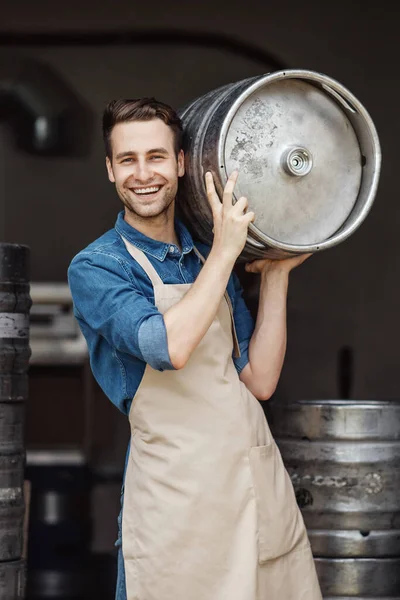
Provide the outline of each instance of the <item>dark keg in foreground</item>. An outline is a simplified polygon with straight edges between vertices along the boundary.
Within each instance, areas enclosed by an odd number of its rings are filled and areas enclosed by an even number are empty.
[[[283,403],[271,403],[268,409],[269,422],[294,486],[298,503],[301,509],[308,531],[314,555],[328,557],[377,557],[400,556],[400,401],[310,400],[287,404]]]
[[[184,147],[186,154],[186,172],[179,189],[178,212],[196,237],[207,244],[212,244],[212,216],[205,191],[204,174],[209,169],[213,174],[220,195],[230,173],[237,168],[240,172],[234,197],[246,196],[256,216],[255,223],[250,225],[247,241],[239,260],[246,260],[263,257],[282,258],[293,254],[316,252],[336,245],[348,238],[366,218],[375,198],[380,174],[381,152],[377,132],[368,112],[355,96],[341,84],[323,74],[304,70],[285,70],[236,82],[212,91],[189,104],[180,111],[184,127]]]
[[[0,455],[0,560],[3,561],[16,559],[22,557],[23,539],[24,501],[23,491],[24,469],[24,454],[21,452],[17,454]]]
[[[29,292],[29,248],[16,244],[0,244],[0,561],[14,561],[22,556],[24,507],[23,488],[25,455],[24,446],[24,425],[25,403],[28,392],[27,373],[30,355],[29,340],[29,314],[31,303]],[[8,583],[13,577],[18,579],[22,568],[18,562],[10,562],[10,566],[1,565],[2,575]],[[13,584],[7,583],[8,587]]]

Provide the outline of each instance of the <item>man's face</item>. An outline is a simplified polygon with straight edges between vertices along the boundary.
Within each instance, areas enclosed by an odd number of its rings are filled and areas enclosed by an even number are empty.
[[[119,196],[130,216],[144,218],[154,218],[167,211],[174,201],[178,186],[178,178],[184,175],[184,158],[182,150],[177,157],[175,152],[173,131],[161,120],[157,118],[150,121],[136,121],[117,124],[112,130],[111,137],[112,159],[106,158],[106,164],[110,181],[115,183],[116,189]]]

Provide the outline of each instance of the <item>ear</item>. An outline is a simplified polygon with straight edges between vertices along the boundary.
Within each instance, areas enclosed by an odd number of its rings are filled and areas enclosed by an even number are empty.
[[[108,174],[109,181],[113,183],[115,183],[115,178],[113,172],[112,166],[109,157],[106,157],[106,166]]]
[[[182,177],[184,175],[185,171],[185,165],[184,154],[183,150],[180,150],[177,161],[178,163],[178,177]]]

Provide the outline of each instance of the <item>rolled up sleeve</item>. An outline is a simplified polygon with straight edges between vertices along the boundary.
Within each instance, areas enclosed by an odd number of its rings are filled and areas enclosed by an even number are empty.
[[[150,365],[153,369],[163,370],[174,369],[171,363],[168,350],[168,346],[167,335],[163,315],[159,314],[151,317],[142,322],[138,332],[138,345],[144,361]]]
[[[106,339],[109,344],[117,350],[135,356],[157,370],[173,369],[168,352],[167,335],[163,317],[152,302],[141,291],[130,269],[116,256],[102,252],[88,252],[77,255],[70,264],[68,271],[68,279],[77,319]]]
[[[233,299],[234,313],[234,320],[241,356],[237,358],[233,358],[236,369],[239,374],[247,364],[249,361],[249,343],[254,330],[254,320],[243,298],[243,289],[240,283],[239,279],[234,272],[232,275]]]

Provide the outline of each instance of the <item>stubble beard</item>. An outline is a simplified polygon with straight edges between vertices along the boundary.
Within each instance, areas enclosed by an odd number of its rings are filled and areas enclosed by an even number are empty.
[[[128,198],[124,194],[119,194],[126,211],[132,220],[139,222],[155,220],[159,221],[163,215],[168,216],[171,211],[171,206],[175,199],[177,190],[171,190],[167,190],[163,197],[157,201],[156,205],[148,205],[150,206],[140,205],[139,201],[137,203]]]

